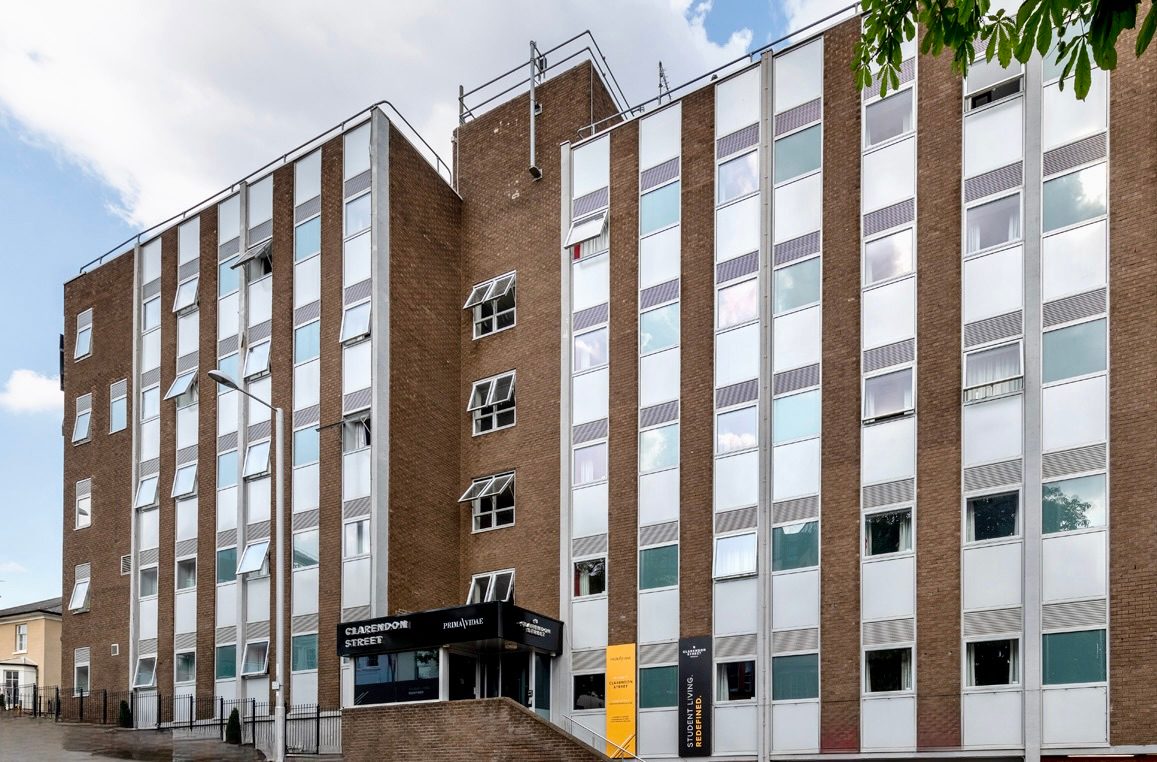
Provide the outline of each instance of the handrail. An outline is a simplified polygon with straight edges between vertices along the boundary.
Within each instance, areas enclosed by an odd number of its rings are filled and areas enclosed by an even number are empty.
[[[638,762],[648,762],[644,759],[631,752],[624,747],[611,741],[606,737],[581,723],[571,715],[563,713],[562,716],[568,723],[579,727],[608,744],[614,747],[620,752],[629,755],[624,757],[615,757],[618,759],[636,760]]]

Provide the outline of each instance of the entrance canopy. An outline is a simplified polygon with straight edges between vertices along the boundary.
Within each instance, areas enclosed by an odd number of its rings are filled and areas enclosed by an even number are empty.
[[[562,622],[503,601],[491,601],[388,617],[340,623],[337,630],[337,652],[339,656],[357,656],[412,649],[427,648],[479,641],[502,640],[519,644],[538,652],[558,654],[562,646]]]

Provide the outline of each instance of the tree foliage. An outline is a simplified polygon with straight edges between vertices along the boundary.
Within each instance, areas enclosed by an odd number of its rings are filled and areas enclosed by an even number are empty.
[[[1144,0],[1024,0],[1014,15],[994,6],[990,0],[862,0],[863,33],[855,48],[852,68],[860,90],[879,85],[881,96],[898,87],[903,43],[915,39],[918,25],[926,29],[919,48],[922,54],[940,55],[947,48],[953,55],[953,69],[963,76],[981,55],[984,61],[997,60],[1003,68],[1009,66],[1014,59],[1025,64],[1036,49],[1042,56],[1054,52],[1063,71],[1061,85],[1072,75],[1076,96],[1083,100],[1090,89],[1092,65],[1106,71],[1116,68],[1118,38],[1124,30],[1136,28]],[[1147,48],[1157,27],[1157,0],[1150,0],[1136,38],[1135,55],[1139,57]]]
[[[237,708],[233,708],[228,718],[225,731],[225,741],[229,744],[238,745],[242,743],[242,731],[239,712]]]
[[[123,700],[119,703],[118,716],[118,727],[123,728],[133,728],[134,724],[131,710],[127,701]]]

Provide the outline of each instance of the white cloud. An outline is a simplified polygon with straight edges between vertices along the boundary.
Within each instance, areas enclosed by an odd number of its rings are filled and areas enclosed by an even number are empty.
[[[60,378],[44,376],[33,370],[18,369],[12,371],[0,392],[0,409],[16,413],[37,413],[48,412],[60,414],[63,408],[63,393],[60,389]]]
[[[449,154],[450,132],[456,124],[458,84],[476,85],[525,59],[530,38],[544,49],[590,28],[632,102],[654,95],[657,63],[662,58],[671,82],[676,84],[743,54],[752,37],[748,30],[737,31],[724,46],[709,42],[703,23],[709,3],[698,0],[620,0],[614,3],[515,1],[498,4],[432,0],[416,3],[316,3],[305,0],[209,1],[192,5],[136,1],[112,4],[93,3],[70,5],[68,23],[60,23],[59,8],[50,3],[25,3],[9,6],[0,33],[0,109],[13,119],[26,138],[47,145],[108,183],[119,194],[121,215],[137,226],[152,225],[234,182],[237,178],[378,99],[389,98],[441,153]]]
[[[852,0],[775,0],[781,4],[783,13],[786,18],[785,28],[790,32],[804,29],[804,27],[817,22],[839,11],[847,11],[813,28],[802,31],[801,37],[810,36],[820,29],[834,24],[841,20],[852,17],[854,10]]]
[[[24,574],[28,571],[26,567],[15,561],[0,561],[0,573],[7,574]]]

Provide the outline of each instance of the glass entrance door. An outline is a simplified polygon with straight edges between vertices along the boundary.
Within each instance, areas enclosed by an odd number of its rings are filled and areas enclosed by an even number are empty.
[[[529,660],[530,654],[525,652],[507,652],[502,654],[501,661],[501,695],[513,699],[524,706],[529,706]]]
[[[477,661],[473,656],[451,652],[449,656],[449,697],[450,701],[459,700],[477,699],[477,676],[478,668]]]

